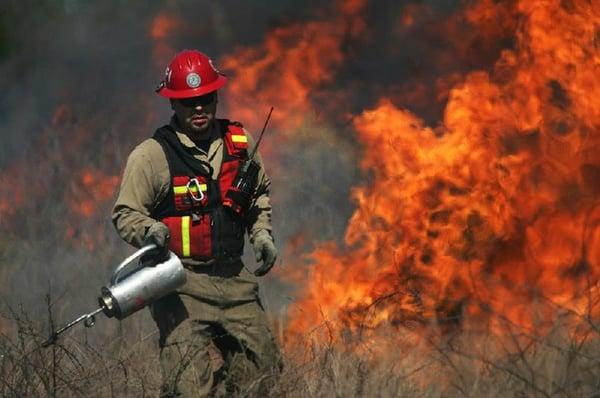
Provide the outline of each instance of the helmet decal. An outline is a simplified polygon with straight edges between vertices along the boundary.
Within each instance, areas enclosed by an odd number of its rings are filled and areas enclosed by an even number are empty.
[[[200,76],[196,73],[192,73],[187,74],[186,81],[187,85],[191,88],[196,88],[201,85],[201,80]]]
[[[171,77],[172,70],[168,67],[167,67],[165,71],[165,75],[166,79],[164,79],[168,82],[170,81]]]

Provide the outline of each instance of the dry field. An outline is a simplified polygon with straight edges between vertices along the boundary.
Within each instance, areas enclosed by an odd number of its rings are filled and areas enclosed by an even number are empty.
[[[600,327],[589,319],[581,318],[578,330],[565,325],[573,321],[573,315],[557,316],[554,328],[542,336],[528,333],[507,322],[503,338],[488,333],[459,330],[442,332],[435,327],[415,329],[383,327],[376,331],[364,331],[362,338],[355,333],[334,339],[329,326],[326,322],[298,343],[287,342],[285,350],[286,367],[270,396],[277,397],[575,397],[600,397]],[[98,342],[90,341],[92,333],[101,333],[101,328],[119,323],[102,319],[94,332],[79,327],[60,339],[58,344],[47,349],[40,347],[46,335],[40,332],[40,324],[16,310],[2,314],[14,327],[0,337],[0,396],[7,397],[55,396],[60,397],[126,397],[157,396],[159,376],[156,355],[156,335],[151,332],[134,340],[131,335],[135,320],[125,325],[118,325],[114,335]]]

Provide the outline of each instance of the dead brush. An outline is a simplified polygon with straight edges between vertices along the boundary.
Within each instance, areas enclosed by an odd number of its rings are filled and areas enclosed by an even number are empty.
[[[388,327],[369,333],[360,333],[335,339],[326,331],[330,328],[326,321],[300,344],[295,344],[287,350],[287,366],[272,396],[299,397],[326,397],[333,396],[376,397],[600,397],[600,337],[596,323],[589,317],[558,310],[552,328],[542,334],[526,330],[502,318],[503,334],[493,334],[488,331],[469,331],[465,328],[441,335],[434,324],[416,334],[412,331]]]
[[[42,325],[32,319],[22,310],[16,310],[8,307],[2,315],[5,322],[11,325],[10,330],[0,333],[0,397],[35,397],[42,396],[59,397],[154,396],[158,390],[158,365],[148,357],[151,352],[138,341],[130,345],[113,344],[112,346],[100,346],[87,342],[82,330],[76,331],[47,348],[43,348],[42,344],[46,338],[47,325]],[[53,321],[49,297],[48,305],[51,326]],[[115,340],[124,340],[122,335]]]
[[[551,329],[542,334],[516,325],[496,315],[503,326],[503,335],[458,328],[452,332],[441,333],[435,323],[423,328],[400,328],[389,325],[375,330],[356,330],[336,335],[333,321],[324,322],[294,344],[285,344],[285,367],[269,397],[505,397],[600,397],[600,339],[598,325],[590,315],[580,315],[558,309]],[[0,396],[13,397],[57,396],[116,397],[158,396],[160,380],[158,353],[154,333],[133,340],[129,325],[110,331],[110,340],[89,341],[83,328],[75,330],[46,350],[40,346],[47,336],[48,324],[31,317],[22,309],[7,308],[1,316],[12,326],[0,334]],[[52,306],[48,297],[48,319],[53,323]],[[244,391],[240,396],[248,396],[249,391]]]

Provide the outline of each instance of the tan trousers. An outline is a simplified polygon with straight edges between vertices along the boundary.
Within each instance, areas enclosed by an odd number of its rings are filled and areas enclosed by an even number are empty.
[[[160,359],[163,381],[161,396],[168,397],[176,396],[182,397],[227,396],[239,394],[245,396],[264,396],[277,379],[282,365],[280,355],[268,326],[266,317],[258,299],[258,285],[255,277],[246,270],[241,264],[224,268],[215,267],[206,273],[187,272],[188,282],[179,291],[158,301],[151,306],[152,315],[160,331]],[[222,366],[215,370],[210,355],[211,345],[220,354]]]

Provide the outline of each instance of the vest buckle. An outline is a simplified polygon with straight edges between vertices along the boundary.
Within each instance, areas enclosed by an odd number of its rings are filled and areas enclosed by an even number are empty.
[[[196,178],[191,178],[187,183],[186,185],[188,192],[192,198],[195,202],[201,202],[205,197],[204,193],[201,188],[201,186],[199,182]],[[195,188],[198,193],[198,195],[195,194],[193,188]]]

